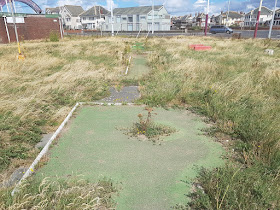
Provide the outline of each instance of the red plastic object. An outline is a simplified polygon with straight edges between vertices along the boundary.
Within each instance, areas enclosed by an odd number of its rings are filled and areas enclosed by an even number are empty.
[[[210,46],[195,46],[194,49],[196,51],[203,51],[212,49],[212,47]]]
[[[189,45],[189,48],[192,49],[193,49],[197,46],[205,46],[202,44],[196,44],[192,45]]]

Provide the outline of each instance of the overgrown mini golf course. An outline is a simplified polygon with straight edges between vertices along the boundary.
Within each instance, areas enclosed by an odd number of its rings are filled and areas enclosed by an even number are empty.
[[[202,130],[208,126],[196,116],[188,111],[172,110],[167,110],[160,108],[154,109],[153,122],[158,123],[175,128],[177,131],[169,136],[161,137],[161,144],[153,144],[153,142],[130,137],[123,132],[122,128],[127,128],[132,126],[132,124],[138,120],[137,114],[141,113],[145,116],[147,113],[143,106],[131,106],[125,105],[121,106],[88,106],[80,108],[77,112],[75,117],[64,131],[56,146],[52,147],[49,163],[38,171],[37,176],[50,177],[66,177],[78,175],[84,175],[84,177],[92,182],[96,182],[102,178],[112,179],[113,183],[119,186],[119,195],[114,198],[117,203],[117,209],[168,209],[177,204],[185,204],[188,198],[186,196],[190,187],[185,181],[195,177],[197,172],[196,166],[212,167],[221,165],[223,162],[220,158],[223,151],[221,145],[204,135]]]

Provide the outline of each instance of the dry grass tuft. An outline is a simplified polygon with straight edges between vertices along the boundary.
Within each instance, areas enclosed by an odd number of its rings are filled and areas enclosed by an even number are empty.
[[[20,190],[15,194],[14,198],[11,198],[11,190],[0,191],[0,209],[7,209],[11,210],[22,209],[105,209],[114,208],[115,204],[112,197],[117,191],[110,180],[104,180],[100,181],[96,184],[92,184],[85,180],[76,178],[66,180],[50,180],[48,177],[39,182],[36,180],[31,180],[22,184]]]

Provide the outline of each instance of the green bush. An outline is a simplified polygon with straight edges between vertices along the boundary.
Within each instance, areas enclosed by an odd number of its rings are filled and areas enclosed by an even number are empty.
[[[16,158],[20,159],[24,159],[28,157],[28,153],[27,155],[28,149],[24,147],[19,145],[20,146],[14,146],[6,148],[2,145],[0,145],[0,172],[7,168],[10,164],[12,159]]]
[[[59,34],[56,32],[52,31],[49,36],[50,41],[53,42],[59,42]]]
[[[196,209],[276,209],[280,204],[280,179],[268,171],[266,171],[262,164],[256,161],[254,165],[248,168],[242,168],[230,165],[214,170],[201,169],[198,180],[200,187],[195,189],[197,191],[189,195],[193,201],[190,204],[191,208]]]

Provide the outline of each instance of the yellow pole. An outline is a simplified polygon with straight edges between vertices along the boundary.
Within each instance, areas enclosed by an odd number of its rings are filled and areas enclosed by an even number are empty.
[[[16,19],[14,15],[14,11],[12,3],[12,1],[10,0],[9,3],[10,3],[11,11],[13,19],[13,21],[15,32],[17,42],[18,46],[18,51],[19,53],[18,58],[19,60],[23,60],[25,59],[24,55],[21,54],[20,46],[17,30],[16,23]]]
[[[18,43],[18,51],[20,55],[21,53],[21,51],[19,41]]]

